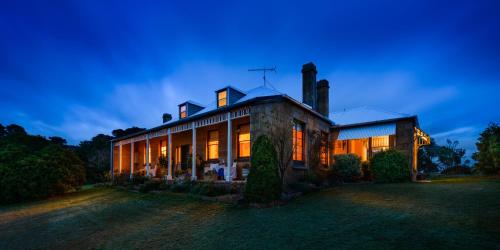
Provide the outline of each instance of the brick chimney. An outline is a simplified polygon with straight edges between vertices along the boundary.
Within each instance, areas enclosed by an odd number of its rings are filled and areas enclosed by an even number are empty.
[[[316,93],[317,90],[316,85],[316,76],[317,72],[316,67],[311,61],[310,63],[304,64],[302,67],[302,71],[303,103],[304,103],[312,107],[312,108],[316,110],[316,98],[317,94]]]
[[[329,82],[325,79],[324,79],[317,82],[317,107],[316,111],[317,111],[321,114],[327,117],[329,116]]]

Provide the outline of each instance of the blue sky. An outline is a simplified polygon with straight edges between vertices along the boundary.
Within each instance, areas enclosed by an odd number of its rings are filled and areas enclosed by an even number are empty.
[[[165,112],[177,113],[176,105],[188,98],[204,104],[212,101],[214,89],[230,84],[246,90],[261,85],[261,76],[246,69],[262,66],[277,66],[278,72],[269,76],[271,82],[278,90],[301,100],[301,65],[312,60],[318,67],[318,77],[330,80],[331,111],[368,105],[388,110],[419,115],[421,127],[441,142],[448,138],[458,140],[470,152],[479,133],[490,122],[500,122],[500,45],[500,1],[290,1],[218,1],[214,2],[174,1],[90,1],[5,1],[0,10],[0,124],[18,123],[34,134],[63,136],[73,145],[98,133],[109,133],[113,129],[133,126],[152,127],[161,123],[161,114]]]

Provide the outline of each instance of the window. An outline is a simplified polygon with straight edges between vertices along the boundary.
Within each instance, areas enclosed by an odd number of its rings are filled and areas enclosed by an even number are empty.
[[[177,165],[181,164],[181,146],[177,146],[175,149],[175,164]]]
[[[296,161],[303,161],[303,155],[304,139],[304,135],[303,130],[304,132],[304,126],[303,124],[298,122],[294,122],[293,129],[293,160]]]
[[[187,116],[187,109],[186,105],[182,105],[181,107],[180,105],[180,116],[181,120],[182,118],[186,118]]]
[[[161,156],[166,157],[167,155],[167,141],[163,140],[161,140],[160,143],[160,148]]]
[[[346,140],[337,140],[335,143],[334,155],[335,154],[347,154],[348,152],[347,147],[348,141]]]
[[[223,107],[227,105],[227,90],[223,90],[225,91],[222,91],[217,94],[218,102],[218,107]]]
[[[239,158],[243,158],[250,157],[250,126],[251,125],[248,124],[239,126],[238,139],[238,156]]]
[[[386,136],[372,137],[372,152],[377,152],[387,150],[389,149],[389,137],[388,135]]]
[[[215,131],[209,131],[208,136],[208,141],[207,145],[208,151],[208,159],[211,160],[215,160],[219,158],[218,152],[219,140],[219,135],[218,131],[214,130]]]
[[[322,132],[321,135],[320,154],[320,164],[324,166],[328,166],[328,134]]]

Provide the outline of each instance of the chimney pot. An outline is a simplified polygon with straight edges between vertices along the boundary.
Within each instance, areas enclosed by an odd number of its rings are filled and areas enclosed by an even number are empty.
[[[323,115],[327,117],[329,116],[329,82],[324,79],[317,82],[317,111]]]
[[[308,63],[303,65],[302,68],[302,78],[303,96],[303,100],[302,102],[310,106],[314,109],[316,110],[316,98],[317,94],[316,93],[317,89],[316,88],[316,75],[317,73],[316,66],[311,62]]]

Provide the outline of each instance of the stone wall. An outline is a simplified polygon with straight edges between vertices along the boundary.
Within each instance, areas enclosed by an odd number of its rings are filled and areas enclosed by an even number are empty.
[[[250,110],[250,125],[252,145],[260,135],[265,135],[271,138],[279,130],[285,129],[290,131],[289,144],[292,145],[292,129],[293,121],[297,120],[305,124],[305,128],[304,163],[302,164],[295,162],[289,167],[285,177],[286,183],[292,183],[305,174],[311,168],[310,161],[311,156],[307,152],[318,154],[319,157],[319,152],[313,152],[309,149],[311,140],[314,133],[324,132],[329,134],[330,124],[302,108],[283,99],[275,101],[257,104],[252,106]]]

